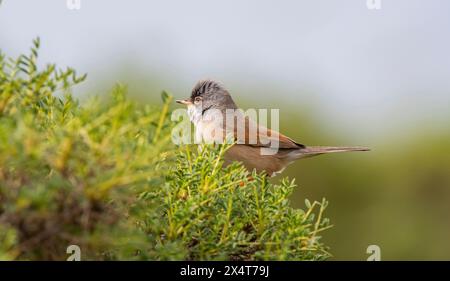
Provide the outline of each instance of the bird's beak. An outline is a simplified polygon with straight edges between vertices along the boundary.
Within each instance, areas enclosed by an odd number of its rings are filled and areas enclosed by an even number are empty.
[[[189,99],[184,99],[186,100],[176,100],[177,103],[185,105],[188,105],[192,103]]]

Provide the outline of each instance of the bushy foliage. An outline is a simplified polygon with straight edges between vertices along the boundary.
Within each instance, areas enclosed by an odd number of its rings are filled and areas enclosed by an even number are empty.
[[[230,145],[222,145],[218,147],[204,145],[199,147],[195,153],[187,146],[177,155],[176,164],[172,168],[162,189],[155,192],[144,193],[144,197],[160,201],[158,212],[148,214],[145,227],[151,231],[155,226],[155,222],[159,222],[160,233],[164,233],[163,237],[154,237],[158,242],[154,247],[161,252],[157,255],[164,259],[219,260],[311,260],[327,258],[328,254],[320,243],[318,233],[329,227],[327,219],[322,220],[322,214],[327,202],[316,202],[312,205],[307,201],[308,211],[290,208],[288,198],[295,186],[293,181],[285,179],[275,185],[271,184],[265,176],[254,173],[250,175],[243,166],[237,163],[223,168],[223,155]],[[318,207],[318,218],[312,211]]]
[[[253,173],[251,177],[239,163],[223,168],[222,157],[229,145],[175,148],[172,144],[170,132],[173,125],[169,120],[171,97],[163,92],[163,104],[159,106],[139,105],[127,99],[125,86],[115,86],[109,99],[93,98],[81,106],[72,96],[70,87],[83,81],[87,76],[78,76],[73,69],[60,70],[51,64],[40,70],[36,65],[40,40],[35,40],[30,55],[11,60],[0,54],[0,259],[46,259],[63,260],[67,257],[66,248],[73,243],[81,248],[82,259],[100,259],[205,260],[213,259],[254,260],[271,259],[294,260],[312,260],[323,259],[329,256],[320,240],[319,232],[329,227],[327,220],[321,217],[327,202],[306,203],[306,211],[290,208],[288,198],[294,187],[294,182],[283,180],[278,184],[271,184],[265,176]]]

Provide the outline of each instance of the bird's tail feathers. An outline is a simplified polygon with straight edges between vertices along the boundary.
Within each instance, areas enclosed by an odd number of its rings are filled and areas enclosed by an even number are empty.
[[[323,154],[340,152],[344,152],[365,151],[370,151],[370,149],[366,147],[344,147],[322,146],[305,146],[307,147],[298,150],[296,154],[298,158],[309,157],[310,157]]]

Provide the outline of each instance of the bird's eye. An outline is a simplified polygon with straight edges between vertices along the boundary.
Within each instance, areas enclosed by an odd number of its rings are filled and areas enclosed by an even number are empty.
[[[201,101],[201,97],[195,97],[194,102],[197,103]]]

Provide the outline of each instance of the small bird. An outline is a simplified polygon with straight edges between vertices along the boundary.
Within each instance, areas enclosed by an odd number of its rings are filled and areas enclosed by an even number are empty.
[[[274,176],[281,172],[291,163],[298,159],[329,153],[357,151],[367,151],[370,149],[363,147],[308,146],[301,144],[282,134],[258,124],[240,111],[226,88],[219,82],[207,79],[199,81],[194,87],[190,97],[184,100],[177,100],[176,102],[187,106],[187,112],[190,120],[195,126],[196,141],[213,141],[220,142],[231,136],[235,144],[226,151],[224,158],[226,166],[234,161],[240,161],[250,171],[264,172],[270,176]],[[233,115],[231,121],[226,117],[231,111]],[[238,124],[243,124],[241,130]]]

